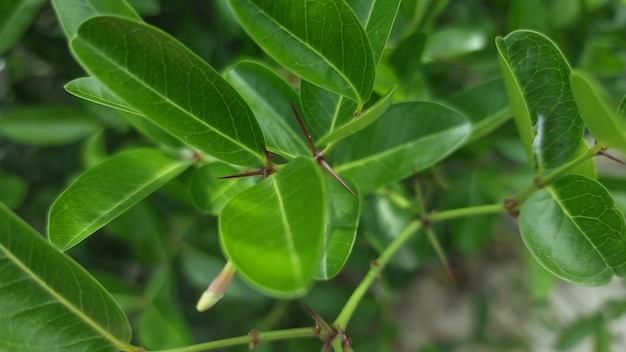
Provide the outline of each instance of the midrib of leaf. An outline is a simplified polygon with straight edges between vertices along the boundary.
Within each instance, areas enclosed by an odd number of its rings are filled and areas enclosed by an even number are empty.
[[[343,102],[344,97],[343,96],[339,96],[339,98],[335,106],[334,112],[332,117],[330,129],[327,135],[334,131],[335,129],[336,124],[339,118],[339,114],[341,110],[341,106]]]
[[[199,118],[162,94],[146,84],[123,66],[122,66],[108,57],[105,53],[92,45],[87,40],[81,40],[88,46],[101,56],[102,58],[118,68],[134,80],[146,88],[154,93],[163,100],[206,127],[217,134],[226,139],[239,146],[252,154],[257,156],[260,160],[264,159],[258,155],[255,150],[250,149],[249,147],[232,138],[228,135],[215,128],[203,120]],[[206,76],[208,82],[213,83]],[[225,105],[230,109],[229,104]],[[223,100],[223,97],[220,93],[220,96]]]
[[[398,150],[407,148],[411,147],[411,145],[434,139],[438,137],[442,134],[449,132],[463,126],[462,124],[451,129],[447,129],[443,131],[421,138],[404,143],[397,146],[393,148],[388,149],[382,152],[358,159],[352,162],[341,164],[333,169],[338,173],[343,170],[352,168],[359,165],[368,163],[377,159],[382,158],[394,153]],[[462,140],[457,142],[462,143]]]
[[[108,208],[105,212],[101,212],[102,215],[96,218],[86,226],[84,228],[76,237],[82,237],[86,233],[90,233],[90,227],[102,219],[106,219],[112,211],[119,208],[123,208],[125,201],[136,195],[140,193],[141,190],[145,188],[145,187],[138,186],[134,191],[129,192],[125,194],[123,201],[119,202]],[[142,184],[150,184],[164,175],[169,173],[179,167],[181,167],[180,163],[172,165],[174,167],[169,168],[158,174],[157,174],[147,182]]]
[[[298,283],[304,282],[301,264],[300,260],[296,254],[295,246],[293,240],[293,234],[290,226],[288,222],[287,213],[284,206],[282,198],[282,194],[280,188],[278,184],[278,180],[275,180],[272,184],[277,196],[278,206],[280,211],[282,224],[286,234],[285,238],[289,252],[291,261],[293,265],[293,271],[297,277]]]
[[[606,262],[605,258],[594,244],[589,238],[586,234],[579,226],[576,221],[574,221],[575,216],[569,213],[569,212],[562,202],[560,197],[552,187],[548,187],[548,191],[549,191],[552,197],[557,203],[567,217],[575,227],[583,236],[585,239],[591,246],[605,264],[608,269],[609,267],[613,273],[613,266]]]
[[[111,342],[120,350],[127,349],[128,345],[119,340],[104,329],[96,322],[92,320],[89,316],[84,314],[83,312],[73,305],[51,287],[35,273],[33,272],[23,263],[16,257],[4,246],[0,244],[0,248],[8,258],[41,287],[52,296],[60,303],[81,319],[90,326],[103,337]]]
[[[262,14],[279,28],[306,47],[308,48],[319,57],[323,59],[349,86],[356,94],[359,99],[359,103],[361,100],[361,94],[352,83],[350,79],[330,61],[316,49],[312,47],[305,41],[304,41],[279,23],[275,20],[267,13],[253,3],[251,2],[249,3],[256,8],[257,8],[258,12]],[[305,11],[305,17],[309,17],[307,11]],[[307,32],[308,34],[308,27],[306,27]]]

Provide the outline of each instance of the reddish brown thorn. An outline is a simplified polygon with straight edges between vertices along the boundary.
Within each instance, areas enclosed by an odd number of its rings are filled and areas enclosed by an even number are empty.
[[[272,162],[273,156],[266,148],[264,144],[261,144],[266,158],[266,164],[262,169],[233,175],[219,177],[219,179],[227,179],[247,177],[252,176],[257,176],[259,175],[266,179],[270,175],[275,172],[274,167]]]
[[[251,336],[251,340],[249,344],[249,349],[253,349],[257,347],[260,343],[261,342],[258,330],[254,329],[252,329],[249,334]]]
[[[260,169],[262,170],[257,170],[249,172],[241,173],[227,176],[219,177],[219,179],[225,179],[240,178],[244,177],[255,176],[259,175],[264,176],[264,174],[266,170],[265,168]]]
[[[354,196],[358,197],[354,191],[342,180],[340,176],[336,174],[332,168],[325,160],[322,153],[318,150],[313,141],[309,132],[304,123],[302,119],[299,115],[294,105],[290,103],[292,109],[299,124],[312,151],[312,155],[317,162],[334,178],[347,190]]]
[[[597,152],[597,155],[605,157],[611,160],[621,164],[624,165],[626,165],[626,163],[623,161],[610,154],[603,150],[601,150]]]

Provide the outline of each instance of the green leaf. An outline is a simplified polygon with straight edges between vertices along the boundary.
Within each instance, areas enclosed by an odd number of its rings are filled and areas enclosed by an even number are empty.
[[[0,2],[0,56],[7,51],[15,44],[30,25],[37,14],[41,6],[46,1],[42,0],[13,0],[9,1],[4,1]]]
[[[300,100],[302,108],[302,117],[306,125],[314,140],[318,140],[322,137],[330,133],[338,127],[346,124],[354,118],[354,113],[357,107],[356,103],[349,99],[308,82],[309,81],[301,80],[300,85]]]
[[[555,350],[569,350],[582,342],[584,338],[592,334],[598,324],[602,324],[601,316],[596,315],[582,317],[576,320],[570,325],[565,328],[558,336],[554,346]]]
[[[190,165],[192,161],[182,161],[173,159],[158,150],[150,149],[137,149],[120,153],[84,173],[60,195],[51,207],[48,224],[49,239],[54,245],[63,250],[67,250],[81,241],[181,173]]]
[[[51,352],[86,351],[116,352],[122,350],[128,350],[131,337],[131,327],[126,317],[107,291],[87,272],[66,255],[53,248],[40,235],[2,204],[0,204],[0,309],[0,326],[0,350],[7,351]]]
[[[97,17],[89,20],[80,27],[76,37],[70,42],[74,52],[88,72],[124,101],[130,102],[136,109],[160,127],[187,144],[230,163],[241,165],[256,165],[264,161],[262,132],[252,112],[243,99],[215,70],[171,36],[153,27],[129,20],[115,17]]]
[[[162,270],[154,275],[148,284],[145,295],[145,299],[147,302],[147,307],[139,316],[137,320],[137,337],[143,347],[147,349],[158,349],[171,348],[188,345],[193,342],[190,329],[181,311],[177,308],[176,283],[173,273],[168,270]]]
[[[337,156],[334,169],[340,176],[353,180],[361,191],[365,194],[409,176],[414,171],[420,171],[433,165],[462,145],[471,132],[470,123],[457,112],[436,103],[428,102],[409,102],[393,105],[373,124],[361,132],[343,141],[336,151]]]
[[[361,108],[369,98],[374,82],[375,66],[371,47],[365,31],[353,11],[345,2],[328,0],[314,1],[268,0],[230,0],[230,4],[243,27],[248,33],[265,51],[270,56],[295,74],[312,83],[354,100]]]
[[[443,59],[447,59],[459,57],[482,49],[486,46],[487,42],[486,32],[482,28],[462,27],[450,27],[435,32],[427,39],[423,54],[424,58],[424,62],[430,62]]]
[[[569,161],[576,152],[582,140],[584,126],[573,98],[569,83],[570,67],[560,50],[550,39],[536,32],[519,30],[511,33],[504,38],[497,38],[496,43],[499,53],[500,65],[518,132],[533,167],[548,168],[557,167]]]
[[[4,203],[8,207],[14,209],[18,207],[23,202],[26,197],[28,189],[28,185],[27,181],[20,177],[0,170],[0,202]]]
[[[573,70],[570,76],[572,91],[581,115],[584,121],[586,126],[597,141],[602,144],[614,148],[626,151],[626,126],[623,121],[620,121],[617,115],[613,113],[606,102],[605,95],[606,94],[590,75],[580,70]]]
[[[231,165],[220,162],[215,162],[204,166],[197,169],[191,179],[190,188],[193,201],[200,209],[214,215],[218,215],[222,209],[233,197],[255,184],[255,177],[248,177],[225,179],[218,179],[221,177],[237,174],[242,172],[242,170]]]
[[[493,79],[485,82],[456,94],[449,99],[450,103],[467,117],[472,124],[472,133],[470,141],[476,140],[488,134],[506,122],[511,116],[511,111],[506,94],[503,83],[501,79]]]
[[[84,112],[69,107],[61,106],[30,106],[16,109],[4,114],[0,118],[0,135],[17,142],[43,146],[59,145],[71,143],[84,138],[97,132],[102,128],[96,120],[89,118]]]
[[[333,178],[329,175],[325,175],[326,187],[328,194],[327,217],[328,221],[326,225],[323,247],[323,252],[316,276],[317,279],[324,280],[328,280],[336,276],[341,270],[345,264],[350,254],[355,241],[360,212],[360,198],[354,196],[349,192]],[[356,186],[349,180],[344,180],[355,192],[359,192]]]
[[[291,159],[303,155],[310,155],[311,151],[304,137],[292,110],[291,103],[297,108],[299,99],[297,93],[281,78],[267,68],[257,63],[251,62],[241,62],[226,71],[224,75],[227,82],[231,84],[243,97],[251,108],[265,135],[268,150],[272,151]]]
[[[373,105],[364,112],[358,116],[354,116],[344,123],[336,127],[328,134],[318,140],[318,146],[322,146],[345,138],[356,133],[364,129],[376,121],[388,108],[391,104],[392,97],[395,90],[395,86]]]
[[[142,116],[143,115],[129,104],[118,97],[108,89],[101,84],[98,80],[92,77],[85,77],[81,78],[75,79],[65,85],[64,88],[70,93],[80,98],[108,107],[130,113]]]
[[[346,0],[348,4],[356,14],[369,39],[373,54],[374,63],[377,64],[382,56],[394,23],[400,4],[400,0]]]
[[[525,244],[531,253],[548,271],[565,280],[584,285],[602,285],[610,281],[614,275],[621,276],[626,275],[626,230],[623,216],[615,207],[614,201],[606,189],[595,180],[579,175],[567,175],[545,188],[534,193],[522,206],[520,216],[520,231]]]
[[[122,17],[137,21],[142,21],[141,17],[134,10],[125,0],[112,0],[108,1],[94,0],[52,0],[52,4],[54,8],[58,18],[67,38],[71,39],[76,36],[79,26],[84,22],[93,17],[106,15]]]
[[[401,41],[393,51],[388,60],[391,67],[397,76],[402,82],[405,89],[415,89],[411,86],[411,82],[415,79],[412,77],[420,72],[423,52],[427,38],[425,33],[419,32],[413,34]]]
[[[313,159],[301,157],[292,161],[276,173],[236,196],[224,207],[219,217],[219,226],[222,246],[228,258],[233,261],[241,275],[257,288],[277,297],[297,297],[305,293],[318,268],[323,243],[327,209],[325,191],[320,168]]]

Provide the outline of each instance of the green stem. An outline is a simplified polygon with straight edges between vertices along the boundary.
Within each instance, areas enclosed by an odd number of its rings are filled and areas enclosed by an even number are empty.
[[[152,352],[195,352],[206,351],[226,347],[238,345],[243,345],[247,344],[253,347],[262,342],[307,337],[316,337],[315,327],[308,327],[304,328],[301,328],[260,332],[253,332],[247,335],[208,342],[187,346],[157,351]]]
[[[486,214],[503,213],[507,211],[503,204],[493,204],[487,205],[475,206],[444,211],[432,213],[427,218],[430,223],[434,223],[457,218]]]
[[[597,155],[601,151],[603,147],[600,143],[596,143],[593,147],[588,150],[587,153],[565,164],[546,175],[535,180],[533,184],[522,190],[512,197],[518,206],[521,204],[533,193],[538,189],[541,188],[550,183],[568,171]]]
[[[344,332],[352,315],[366,292],[388,262],[402,245],[407,242],[408,239],[421,228],[421,222],[417,221],[414,221],[409,224],[391,244],[384,250],[378,258],[371,266],[369,271],[346,303],[334,323],[335,327]]]

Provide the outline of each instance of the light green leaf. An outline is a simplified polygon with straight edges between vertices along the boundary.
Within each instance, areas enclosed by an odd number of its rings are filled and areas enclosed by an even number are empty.
[[[97,121],[86,116],[85,112],[68,107],[62,106],[31,106],[27,107],[21,107],[0,116],[0,135],[17,142],[36,145],[46,146],[67,144],[84,138],[97,132],[102,128]]]
[[[613,199],[606,189],[595,180],[579,175],[567,175],[545,188],[534,193],[522,206],[520,216],[520,231],[525,244],[531,253],[548,271],[565,280],[584,285],[602,285],[610,281],[615,276],[626,276],[626,228],[622,214],[615,207]]]
[[[348,4],[356,14],[369,39],[373,54],[374,63],[377,64],[382,56],[394,23],[400,4],[400,0],[346,0]]]
[[[502,80],[500,79],[493,79],[485,82],[456,94],[449,99],[450,103],[467,117],[472,124],[472,133],[470,141],[476,140],[488,134],[506,122],[512,115]]]
[[[184,161],[176,160],[157,150],[151,149],[137,149],[117,154],[83,174],[61,194],[51,207],[48,224],[49,239],[54,245],[63,250],[67,250],[81,241],[181,173],[191,164],[190,160]]]
[[[284,80],[268,69],[260,64],[248,61],[239,63],[233,67],[227,69],[224,75],[227,82],[231,84],[243,97],[251,108],[265,135],[268,150],[284,156],[290,159],[303,155],[310,155],[311,151],[298,124],[291,107],[292,103],[298,110],[298,95]]]
[[[28,185],[27,181],[20,177],[0,170],[0,202],[4,203],[8,207],[14,209],[19,206],[23,202],[27,195]]]
[[[533,167],[550,169],[568,162],[577,151],[584,131],[584,126],[573,98],[569,81],[570,67],[556,44],[542,34],[533,31],[520,30],[511,33],[504,38],[496,38],[496,44],[498,49],[501,69],[516,125],[522,142]]]
[[[264,162],[263,136],[260,128],[247,104],[227,82],[205,62],[169,35],[153,27],[126,19],[113,17],[95,17],[84,23],[71,43],[74,52],[88,72],[120,98],[129,103],[158,126],[187,144],[227,162],[242,165],[254,165]]]
[[[614,148],[626,151],[626,126],[609,107],[605,98],[606,94],[603,90],[591,76],[584,72],[579,70],[573,70],[570,76],[572,91],[581,115],[584,121],[586,126],[597,141],[602,144]]]
[[[6,52],[15,44],[30,25],[37,14],[41,6],[46,1],[42,0],[10,0],[0,2],[0,55]]]
[[[333,178],[329,175],[325,175],[326,188],[328,193],[327,217],[328,221],[326,225],[323,247],[323,253],[319,265],[316,278],[322,280],[328,280],[336,276],[341,270],[345,264],[350,254],[356,238],[356,234],[360,213],[360,198],[353,195],[349,192]],[[349,185],[351,189],[358,193],[356,186],[349,180],[343,180]]]
[[[111,0],[107,1],[97,0],[52,0],[52,4],[54,8],[60,23],[68,39],[72,39],[77,33],[79,26],[88,19],[93,17],[106,15],[111,16],[116,16],[126,18],[140,22],[142,19],[128,3],[124,0]]]
[[[471,132],[470,123],[457,112],[436,103],[426,102],[409,102],[393,105],[373,124],[361,132],[345,140],[335,151],[337,158],[333,163],[335,171],[341,176],[353,180],[361,191],[365,194],[409,176],[414,171],[420,171],[433,165],[462,145]]]
[[[142,116],[143,115],[129,104],[118,97],[108,89],[101,84],[98,80],[92,77],[84,77],[82,78],[74,79],[65,85],[64,88],[70,93],[80,98],[99,104],[119,110],[130,113]]]
[[[430,62],[446,58],[448,59],[462,56],[472,52],[478,51],[484,48],[487,43],[487,39],[485,31],[481,28],[450,27],[434,32],[426,41],[426,45],[424,49],[424,62]]]
[[[219,217],[220,235],[222,246],[228,258],[234,262],[240,274],[258,289],[278,297],[295,297],[304,295],[317,270],[322,250],[327,210],[325,190],[320,168],[313,159],[301,157],[292,161],[274,174],[236,196],[224,207]]]
[[[256,183],[260,177],[248,177],[225,179],[218,179],[221,177],[237,174],[242,172],[242,170],[231,165],[220,162],[215,162],[203,166],[197,169],[191,179],[190,188],[193,201],[200,209],[214,215],[218,215],[227,202],[233,197]]]
[[[230,4],[243,27],[254,40],[275,60],[300,77],[317,85],[354,100],[360,109],[370,96],[374,82],[375,66],[371,47],[366,33],[353,11],[345,2],[328,0],[314,1],[268,0],[230,0]]]
[[[0,312],[0,351],[56,352],[90,351],[109,352],[128,350],[131,337],[131,327],[126,317],[107,291],[88,273],[67,256],[52,247],[35,231],[2,204],[0,204]]]
[[[395,87],[389,91],[373,105],[361,114],[358,116],[354,116],[343,124],[337,126],[328,134],[318,140],[318,146],[322,146],[345,138],[358,132],[364,129],[376,121],[388,108],[391,104],[392,97],[395,90]]]

